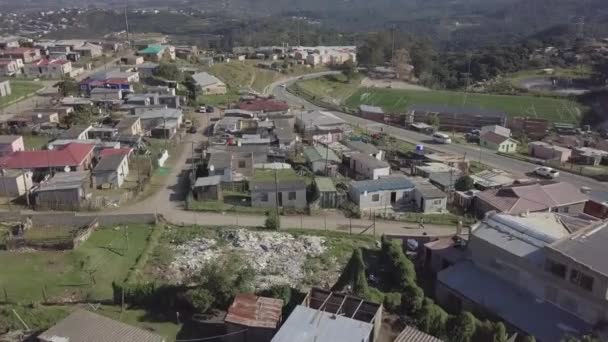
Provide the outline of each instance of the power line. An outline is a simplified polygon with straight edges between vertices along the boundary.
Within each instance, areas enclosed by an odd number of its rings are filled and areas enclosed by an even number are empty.
[[[218,335],[210,337],[201,338],[195,339],[191,339],[175,340],[175,342],[191,342],[202,341],[220,338],[223,337],[237,334],[242,333],[247,331],[249,329],[245,329],[238,331],[221,335]]]

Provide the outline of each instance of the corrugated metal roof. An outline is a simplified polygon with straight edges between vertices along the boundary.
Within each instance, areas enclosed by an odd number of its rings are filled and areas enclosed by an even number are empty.
[[[400,334],[393,342],[443,342],[443,341],[433,336],[427,334],[418,330],[411,326],[406,326],[404,330]]]
[[[563,239],[549,246],[550,248],[597,272],[605,276],[608,276],[608,263],[605,262],[607,253],[606,246],[608,246],[608,227],[605,222],[598,227],[593,227],[580,231],[565,239]]]
[[[315,183],[317,187],[317,189],[321,192],[335,192],[336,188],[331,178],[327,177],[315,177]]]
[[[293,311],[277,333],[271,341],[274,342],[327,342],[348,341],[365,342],[370,341],[370,336],[373,329],[373,324],[326,312],[317,310],[300,305],[298,305]]]
[[[51,328],[39,335],[38,338],[43,341],[56,341],[63,340],[73,342],[85,341],[90,342],[164,342],[165,338],[161,336],[136,327],[131,326],[85,310],[77,310]]]
[[[263,297],[259,297],[253,294],[238,294],[235,298],[232,304],[229,308],[225,320],[227,322],[241,325],[251,327],[270,328],[275,329],[280,321],[282,313],[283,300]]]
[[[368,192],[373,192],[387,190],[412,189],[416,186],[405,176],[401,175],[393,175],[391,176],[383,177],[376,180],[372,180],[356,181],[351,182],[351,188],[361,193]]]
[[[352,149],[363,153],[370,154],[374,154],[379,152],[379,149],[375,146],[371,144],[356,140],[348,140],[344,142],[344,145]]]
[[[197,178],[194,187],[200,187],[220,184],[222,177],[223,176],[216,175],[218,176],[201,177]]]
[[[117,171],[124,159],[125,159],[129,156],[126,154],[112,154],[102,158],[98,163],[93,170],[93,174],[100,172],[113,171]]]

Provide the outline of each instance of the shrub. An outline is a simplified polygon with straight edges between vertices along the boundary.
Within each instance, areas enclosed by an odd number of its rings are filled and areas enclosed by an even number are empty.
[[[408,283],[402,295],[402,302],[403,308],[407,314],[412,315],[421,309],[424,301],[425,296],[423,291],[417,284],[413,283]]]
[[[448,320],[448,315],[442,308],[435,304],[428,298],[425,299],[421,308],[416,314],[416,324],[419,329],[431,335],[439,337],[443,336],[446,329],[446,324]]]
[[[199,313],[207,313],[212,307],[214,303],[214,299],[209,291],[203,288],[197,288],[188,290],[184,293],[183,298],[185,303],[189,304],[192,310]]]
[[[457,191],[466,191],[470,190],[474,188],[474,181],[470,176],[466,175],[461,177],[455,182],[454,186]]]
[[[340,276],[338,280],[332,288],[333,291],[342,291],[347,286],[351,286],[353,292],[359,296],[363,296],[367,293],[368,287],[366,275],[366,269],[360,249],[355,249]]]
[[[289,304],[291,300],[292,294],[292,290],[290,286],[286,285],[274,285],[269,289],[263,292],[262,295],[283,300],[283,305],[285,306]]]
[[[266,214],[265,228],[272,230],[279,230],[280,228],[280,218],[276,211],[272,210],[268,210]]]
[[[471,342],[477,326],[477,321],[475,317],[469,312],[464,311],[459,314],[455,316],[451,317],[448,323],[448,327],[450,334],[450,342]]]
[[[396,313],[400,311],[401,307],[402,300],[402,296],[401,293],[395,292],[389,292],[391,293],[386,293],[384,299],[384,307],[390,312]]]
[[[384,302],[385,295],[378,289],[374,287],[370,287],[362,297],[363,297],[368,300],[375,303],[380,304]]]
[[[382,242],[382,259],[384,264],[388,266],[386,271],[389,279],[392,279],[391,287],[399,291],[404,291],[408,284],[416,282],[416,274],[414,265],[407,257],[398,241],[391,241],[383,237]]]

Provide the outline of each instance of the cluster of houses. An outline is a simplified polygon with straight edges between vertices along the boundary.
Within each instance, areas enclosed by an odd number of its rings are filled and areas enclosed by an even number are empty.
[[[232,54],[227,55],[230,58],[234,58],[238,60],[251,59],[264,59],[272,61],[276,61],[280,59],[289,59],[293,60],[298,64],[310,65],[311,67],[323,65],[341,65],[348,61],[356,63],[356,58],[357,50],[356,46],[313,46],[309,47],[305,46],[266,46],[258,47],[241,46],[232,48]]]
[[[95,43],[84,40],[42,40],[33,42],[29,42],[23,46],[20,46],[21,42],[16,37],[12,40],[5,39],[3,46],[0,50],[0,74],[4,76],[16,76],[21,75],[32,78],[60,78],[63,76],[75,76],[82,72],[82,68],[76,68],[71,64],[78,61],[82,58],[93,58],[101,56],[104,51],[104,47],[96,42]]]
[[[184,122],[181,106],[182,98],[175,94],[175,89],[167,86],[150,86],[140,93],[133,92],[133,86],[140,78],[140,69],[125,70],[118,68],[94,74],[80,82],[81,90],[89,97],[65,97],[54,106],[29,110],[5,119],[0,125],[6,131],[16,134],[0,136],[0,166],[2,170],[0,192],[2,196],[12,198],[26,196],[37,208],[54,209],[81,209],[91,197],[89,188],[112,189],[122,188],[130,172],[129,163],[135,152],[146,151],[145,137],[172,139],[178,133]],[[86,107],[94,113],[100,113],[92,123],[72,126],[67,129],[61,129],[64,118]],[[53,140],[46,144],[45,149],[26,150],[21,133],[29,133],[34,131]],[[155,156],[161,165],[167,157],[166,152]],[[106,87],[102,79],[114,84],[121,84],[120,88]],[[104,109],[112,108],[113,116],[106,115]]]

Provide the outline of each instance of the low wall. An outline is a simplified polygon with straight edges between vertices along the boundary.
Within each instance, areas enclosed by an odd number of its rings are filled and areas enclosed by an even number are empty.
[[[155,213],[133,214],[109,214],[87,215],[72,213],[53,213],[49,212],[45,213],[17,212],[0,212],[0,222],[23,221],[30,217],[34,226],[57,226],[80,227],[89,224],[93,219],[97,219],[100,226],[109,226],[123,224],[156,224],[157,220]]]

